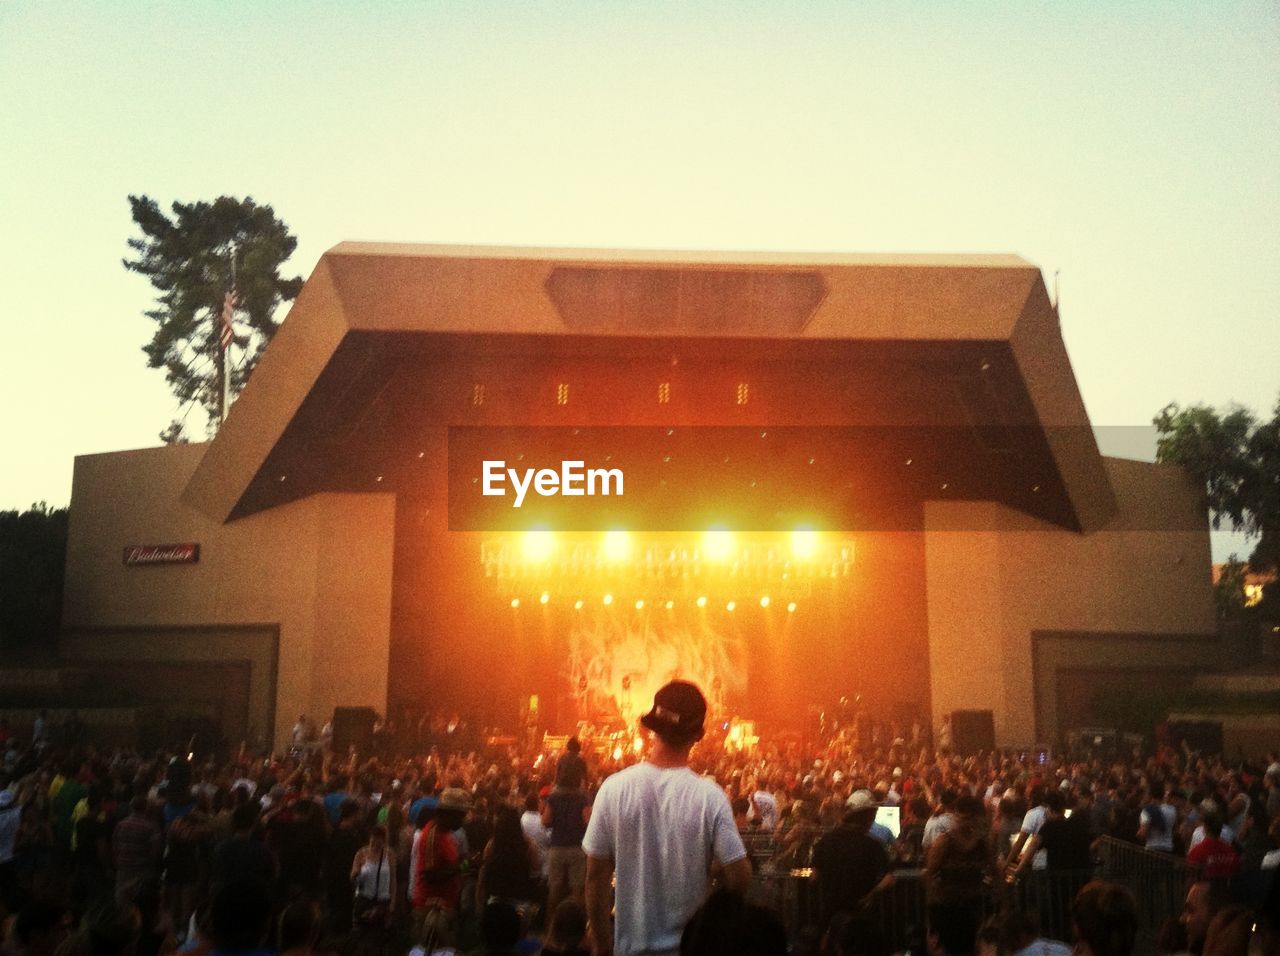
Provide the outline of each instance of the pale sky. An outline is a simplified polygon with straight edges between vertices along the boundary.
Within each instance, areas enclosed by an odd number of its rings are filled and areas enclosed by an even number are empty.
[[[307,276],[324,250],[346,239],[682,249],[1018,253],[1060,278],[1063,334],[1094,425],[1145,425],[1166,402],[1237,403],[1269,415],[1280,389],[1280,8],[1273,2],[1156,3],[662,2],[143,3],[0,0],[0,450],[0,509],[69,502],[73,455],[153,445],[177,409],[158,370],[147,370],[141,348],[151,335],[149,283],[120,266],[132,229],[126,197],[132,191],[169,203],[245,194],[272,205],[301,240],[289,271]]]

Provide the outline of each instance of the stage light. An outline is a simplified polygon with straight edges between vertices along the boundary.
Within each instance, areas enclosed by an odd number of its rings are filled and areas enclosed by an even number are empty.
[[[574,604],[574,610],[582,610],[584,603],[581,599],[577,599]]]
[[[672,610],[674,607],[674,601],[668,600],[665,604],[665,608],[668,610]]]
[[[790,613],[794,613],[797,608],[796,602],[790,602],[787,607],[787,611]]]
[[[796,558],[803,560],[811,559],[816,553],[818,541],[818,533],[810,529],[795,529],[791,535],[791,546],[793,554]]]
[[[613,751],[613,759],[616,761],[620,761],[622,757],[623,752],[621,747],[615,747]]]
[[[519,608],[520,604],[519,598],[513,598],[510,603],[510,605],[513,609],[515,608]]]
[[[633,749],[636,754],[642,753],[644,742],[642,736],[636,736],[633,741]]]
[[[524,533],[522,537],[522,551],[526,560],[539,562],[547,560],[552,554],[555,544],[553,533],[546,530],[533,530]]]
[[[765,595],[760,598],[760,606],[763,608],[768,608],[770,604],[770,597],[767,595]]]
[[[710,529],[704,535],[704,545],[708,558],[718,560],[728,557],[732,549],[733,543],[732,533],[723,529]]]
[[[635,601],[635,606],[636,610],[643,610],[645,603],[642,599]]]
[[[603,547],[605,557],[609,560],[617,561],[625,559],[629,555],[631,547],[630,536],[625,530],[613,530],[605,533]]]
[[[546,605],[549,601],[549,593],[544,591],[541,594],[539,599],[541,604]]]
[[[726,605],[726,610],[731,612],[736,609],[736,601],[730,600]]]
[[[701,608],[705,608],[707,604],[707,598],[704,596],[699,596],[696,600],[697,607]]]
[[[603,597],[603,604],[607,605],[611,605],[613,601],[613,594],[605,594]]]

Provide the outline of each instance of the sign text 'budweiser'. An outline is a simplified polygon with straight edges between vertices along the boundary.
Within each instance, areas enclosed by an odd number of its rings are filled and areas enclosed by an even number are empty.
[[[188,564],[197,563],[199,559],[200,547],[198,543],[181,543],[175,544],[126,546],[123,550],[123,563],[127,566],[136,566],[166,564]]]

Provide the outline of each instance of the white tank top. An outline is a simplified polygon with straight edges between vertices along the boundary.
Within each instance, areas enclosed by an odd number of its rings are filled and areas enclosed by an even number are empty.
[[[378,902],[386,902],[390,900],[391,890],[392,864],[387,852],[383,850],[378,858],[372,858],[368,852],[356,876],[356,894],[360,897]]]

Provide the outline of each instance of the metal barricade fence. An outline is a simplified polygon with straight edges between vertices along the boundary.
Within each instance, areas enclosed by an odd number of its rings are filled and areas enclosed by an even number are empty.
[[[1167,920],[1178,917],[1181,912],[1188,888],[1197,877],[1198,870],[1179,858],[1108,837],[1101,837],[1097,850],[1101,863],[1098,876],[1127,887],[1135,897],[1139,916],[1140,936],[1157,932]]]
[[[1101,878],[1124,885],[1134,894],[1140,919],[1140,949],[1147,950],[1164,921],[1179,916],[1187,888],[1197,872],[1185,861],[1106,837],[1099,840],[1096,867],[1082,871],[1028,870],[1013,884],[1002,883],[983,889],[983,914],[991,917],[1011,907],[1036,915],[1044,935],[1066,941],[1072,939],[1071,906],[1076,894],[1090,879]],[[815,875],[810,867],[777,866],[773,842],[761,836],[747,843],[754,866],[753,900],[777,911],[786,926],[794,954],[814,953],[823,930]],[[925,944],[927,901],[924,873],[921,869],[897,869],[893,886],[876,896],[869,910],[893,950],[921,949]]]

